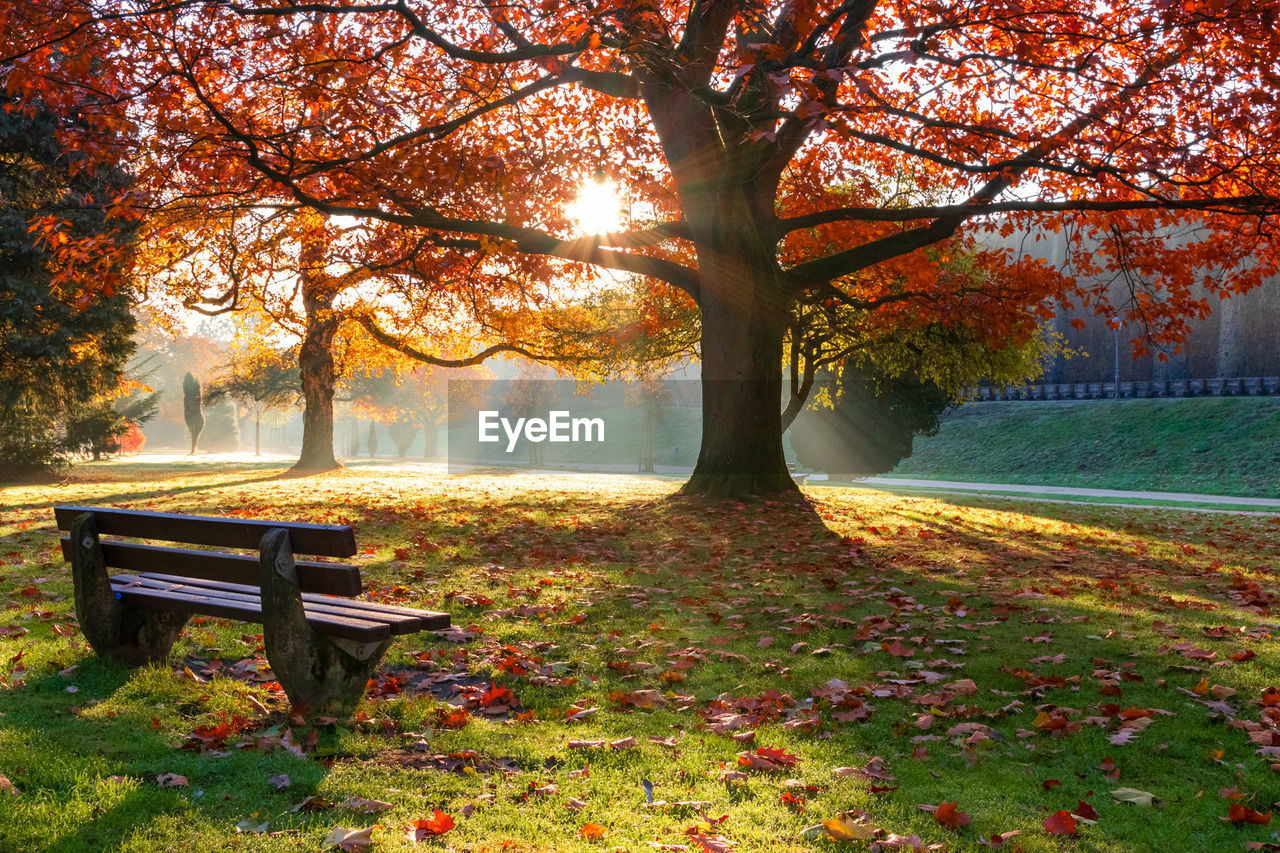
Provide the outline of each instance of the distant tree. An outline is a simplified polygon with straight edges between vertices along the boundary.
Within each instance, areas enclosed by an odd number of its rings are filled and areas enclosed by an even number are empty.
[[[183,378],[184,408],[184,417],[191,439],[191,448],[188,455],[194,455],[196,449],[199,436],[204,427],[205,422],[202,407],[200,384],[189,371]]]
[[[378,447],[377,425],[376,421],[370,421],[368,432],[367,446],[370,457],[376,456]]]
[[[474,380],[490,377],[490,371],[484,366],[444,369],[408,362],[402,358],[391,360],[368,360],[348,372],[340,384],[343,396],[357,413],[388,426],[388,432],[401,457],[406,456],[420,429],[425,431],[424,456],[431,457],[436,453],[436,429],[446,421],[451,393],[481,394],[481,383]],[[449,382],[454,379],[467,380],[452,391]]]
[[[406,418],[397,420],[390,424],[388,430],[391,438],[397,449],[397,455],[401,458],[406,457],[420,427],[411,420]]]
[[[135,322],[129,311],[134,282],[126,272],[127,255],[104,261],[99,255],[115,225],[106,218],[106,204],[130,184],[126,173],[108,166],[85,169],[63,153],[56,136],[69,122],[41,107],[29,112],[13,108],[13,100],[0,94],[0,468],[12,471],[47,469],[58,465],[84,446],[85,429],[102,438],[121,425],[104,399],[117,388],[134,347]],[[87,243],[79,264],[61,262],[52,248],[70,241]],[[130,233],[115,233],[117,247],[129,244]]]
[[[846,376],[833,408],[806,411],[797,418],[791,428],[791,443],[799,463],[806,467],[827,472],[836,477],[858,477],[873,476],[890,470],[911,454],[915,436],[936,434],[940,415],[953,404],[952,396],[933,382],[909,377],[895,377],[884,382],[861,376]]]
[[[69,452],[99,460],[105,455],[140,449],[145,440],[140,431],[140,427],[154,418],[158,411],[162,392],[154,390],[137,378],[122,378],[115,389],[98,397],[77,409],[66,425],[66,432],[63,442]],[[125,448],[127,436],[129,447]]]
[[[639,409],[643,415],[642,440],[638,468],[639,472],[650,473],[654,472],[654,433],[656,426],[662,419],[663,407],[671,405],[674,396],[659,378],[646,378],[627,387],[624,403],[630,408]]]
[[[522,369],[517,377],[509,381],[501,401],[505,413],[512,418],[530,418],[546,414],[553,392],[550,385],[551,375],[548,371],[534,366],[529,366]],[[541,442],[527,441],[529,453],[529,461],[531,465],[541,463],[543,458],[543,446]]]
[[[789,414],[791,444],[799,464],[839,476],[863,477],[887,472],[912,453],[914,437],[936,433],[942,413],[963,400],[965,391],[985,378],[1002,385],[1025,382],[1038,376],[1047,357],[1058,350],[1058,343],[1040,333],[1022,344],[993,347],[965,327],[936,324],[907,334],[899,330],[882,338],[827,336],[811,326],[803,340],[813,369],[805,368],[797,386],[793,360],[793,394],[784,418]],[[796,405],[796,394],[810,401],[806,410]]]
[[[296,405],[301,399],[295,350],[261,348],[233,352],[231,359],[205,389],[203,399],[206,404],[213,404],[229,398],[251,410],[254,417],[254,455],[261,455],[260,429],[262,416],[265,412],[283,409]]]
[[[201,446],[205,451],[216,452],[234,452],[239,450],[241,436],[239,419],[235,405],[225,400],[204,408],[205,425],[201,433]]]

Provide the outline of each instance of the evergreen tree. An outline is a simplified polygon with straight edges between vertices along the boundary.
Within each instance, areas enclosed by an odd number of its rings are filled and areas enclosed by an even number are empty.
[[[191,447],[189,455],[195,455],[197,442],[205,423],[202,407],[200,384],[191,373],[187,372],[184,377],[183,382],[184,418],[191,437]]]
[[[55,132],[70,119],[40,109],[31,115],[13,107],[13,101],[0,95],[0,469],[12,471],[48,468],[64,462],[70,453],[105,448],[128,428],[108,400],[118,386],[133,348],[134,321],[129,309],[133,283],[119,266],[112,267],[105,278],[76,269],[57,268],[49,244],[96,240],[99,247],[127,242],[131,235],[119,232],[120,222],[106,220],[106,207],[114,196],[128,186],[128,175],[116,168],[81,169],[58,145]]]

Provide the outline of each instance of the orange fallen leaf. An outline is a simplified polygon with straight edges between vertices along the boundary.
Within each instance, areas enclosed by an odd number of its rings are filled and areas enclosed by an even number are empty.
[[[957,810],[958,802],[941,802],[934,813],[934,818],[936,822],[951,829],[956,829],[971,822],[970,816]]]
[[[1245,823],[1261,825],[1268,825],[1272,818],[1272,812],[1261,813],[1239,803],[1233,803],[1228,809],[1228,816],[1220,819],[1231,823]]]

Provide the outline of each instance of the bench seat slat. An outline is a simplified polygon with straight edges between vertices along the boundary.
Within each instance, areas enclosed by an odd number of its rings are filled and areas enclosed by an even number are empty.
[[[262,614],[260,602],[249,601],[220,594],[214,590],[196,592],[193,587],[186,590],[163,589],[124,582],[117,584],[113,577],[112,586],[126,603],[193,614],[208,615],[261,624]],[[307,612],[307,622],[317,633],[362,642],[380,641],[391,637],[391,630],[387,623],[325,613]]]
[[[136,573],[179,572],[193,578],[256,585],[260,576],[260,560],[257,556],[146,545],[105,540],[100,543],[107,566]],[[298,560],[296,564],[299,583],[303,591],[345,596],[359,595],[362,590],[359,569],[350,565]],[[64,558],[70,561],[72,544],[69,537],[62,537],[61,542]]]
[[[304,592],[301,597],[305,604],[316,604],[341,608],[396,620],[412,620],[421,624],[412,630],[439,630],[449,627],[451,617],[447,614],[375,602],[341,599],[328,595]],[[140,573],[138,577],[171,583],[188,584],[226,590],[230,592],[259,595],[260,587],[256,584],[244,584],[217,582],[159,573]]]
[[[411,615],[350,606],[357,603],[344,599],[306,594],[304,598],[304,610],[308,616],[321,614],[386,624],[394,636],[412,634],[425,629],[426,617],[433,615],[423,612]],[[115,575],[111,582],[118,586],[137,587],[220,597],[260,607],[260,590],[255,587],[187,579],[179,577],[148,575]]]
[[[219,547],[258,549],[262,535],[272,528],[282,528],[289,531],[293,553],[338,557],[348,557],[357,554],[354,532],[350,526],[262,520],[206,517],[181,514],[80,506],[59,506],[54,509],[59,530],[68,530],[76,517],[83,513],[93,513],[100,534],[153,539]]]
[[[260,609],[260,591],[255,588],[245,588],[240,585],[226,585],[213,582],[192,581],[181,578],[166,579],[148,575],[117,575],[112,578],[113,584],[125,588],[140,588],[180,592],[185,594],[209,596],[240,602]],[[304,611],[308,616],[319,615],[335,616],[373,623],[382,623],[387,625],[392,635],[402,635],[418,631],[422,620],[398,615],[376,613],[347,607],[345,599],[329,598],[319,602],[304,601]]]

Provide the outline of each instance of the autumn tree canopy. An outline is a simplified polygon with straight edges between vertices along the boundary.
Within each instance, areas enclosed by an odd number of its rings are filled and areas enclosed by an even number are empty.
[[[700,310],[705,412],[702,451],[686,492],[712,494],[793,489],[783,462],[779,408],[784,333],[790,306],[798,297],[830,299],[861,311],[877,329],[962,320],[994,340],[1024,340],[1052,298],[1103,299],[1101,281],[1124,275],[1131,295],[1129,304],[1097,307],[1155,335],[1177,339],[1184,317],[1206,311],[1204,296],[1242,291],[1275,272],[1280,38],[1270,0],[1148,0],[1087,6],[1065,0],[863,0],[767,3],[725,0],[586,2],[278,2],[274,0],[31,0],[2,6],[8,90],[60,100],[84,114],[89,130],[71,143],[88,158],[125,158],[135,165],[141,189],[121,203],[127,216],[185,199],[253,198],[260,204],[300,205],[367,224],[371,243],[397,252],[409,241],[454,264],[469,264],[490,296],[512,287],[542,287],[550,300],[567,287],[602,287],[601,272],[635,274],[683,292]],[[608,234],[586,234],[565,211],[585,181],[615,181],[627,203],[624,223]],[[1100,239],[1101,250],[1059,269],[1010,247],[1012,236],[1038,228]],[[982,275],[953,275],[950,258],[962,252]]]

